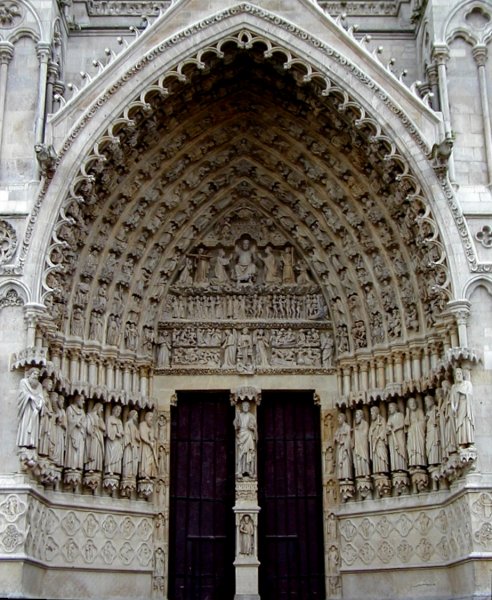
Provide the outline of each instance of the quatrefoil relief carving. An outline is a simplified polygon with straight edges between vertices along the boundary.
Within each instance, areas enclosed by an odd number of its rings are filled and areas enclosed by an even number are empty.
[[[492,229],[489,225],[484,225],[481,230],[476,233],[475,236],[476,240],[480,242],[485,248],[492,248]]]

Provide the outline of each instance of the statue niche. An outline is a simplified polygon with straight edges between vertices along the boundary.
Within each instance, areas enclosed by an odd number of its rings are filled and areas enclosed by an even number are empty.
[[[156,369],[188,372],[192,370],[244,373],[283,371],[324,372],[334,367],[334,337],[324,296],[303,256],[274,226],[270,220],[258,218],[258,213],[244,207],[235,213],[227,215],[196,245],[179,260],[162,307],[156,352]]]

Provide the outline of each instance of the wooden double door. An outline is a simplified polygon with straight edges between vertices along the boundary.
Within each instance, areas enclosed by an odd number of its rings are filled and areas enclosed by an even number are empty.
[[[169,600],[233,600],[235,583],[234,563],[235,555],[235,529],[233,507],[235,503],[235,460],[234,409],[230,405],[228,392],[192,392],[179,394],[177,406],[172,408],[169,567]],[[324,598],[324,576],[320,431],[319,410],[314,404],[312,392],[265,392],[257,412],[259,437],[258,448],[258,497],[260,509],[258,532],[260,597],[264,600],[314,600]]]

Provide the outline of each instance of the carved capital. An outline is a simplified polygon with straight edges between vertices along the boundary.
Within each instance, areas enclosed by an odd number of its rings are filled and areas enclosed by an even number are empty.
[[[466,324],[470,314],[470,302],[464,298],[463,300],[457,300],[448,302],[447,307],[447,313],[455,316],[457,324]]]
[[[51,56],[51,44],[44,42],[38,42],[36,49],[37,54],[39,62],[42,64],[44,63],[47,64]]]
[[[3,40],[0,44],[0,65],[4,64],[8,65],[13,57],[14,53],[14,47],[11,43]]]
[[[488,56],[487,46],[483,45],[477,45],[473,48],[472,53],[473,57],[478,67],[485,66]]]
[[[438,66],[446,65],[449,59],[449,49],[447,45],[435,45],[433,49],[432,56],[435,62]]]

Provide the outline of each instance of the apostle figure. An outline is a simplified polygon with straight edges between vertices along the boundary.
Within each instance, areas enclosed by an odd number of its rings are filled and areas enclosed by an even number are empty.
[[[256,276],[256,254],[249,239],[245,238],[241,240],[240,244],[236,249],[236,254],[235,275],[237,283],[253,283]]]
[[[245,476],[252,477],[256,477],[256,453],[257,429],[256,418],[250,411],[250,403],[245,399],[241,404],[241,411],[237,412],[234,422],[234,426],[236,431],[236,444],[237,474],[239,478]]]
[[[117,405],[112,408],[111,415],[108,417],[106,425],[106,440],[105,463],[104,468],[105,474],[121,474],[123,450],[123,438],[124,434],[123,425],[120,417],[121,413],[121,406]]]
[[[443,380],[441,386],[442,393],[441,414],[441,420],[443,436],[443,458],[448,458],[457,451],[458,443],[457,445],[456,428],[455,415],[453,411],[451,400],[451,386],[449,380]]]
[[[53,381],[49,378],[45,378],[42,383],[44,401],[40,413],[39,441],[38,444],[38,455],[48,457],[50,450],[51,422],[54,414],[51,402],[51,393],[53,386]]]
[[[462,368],[456,368],[454,372],[455,383],[452,385],[450,393],[450,400],[453,413],[455,417],[456,431],[456,438],[457,442],[460,447],[465,447],[474,443],[474,422],[472,405],[473,391],[472,385],[469,380],[465,380]]]
[[[146,479],[154,479],[157,475],[157,458],[155,448],[155,440],[153,424],[153,412],[146,412],[144,419],[139,426],[139,432],[141,444],[139,467],[139,477]]]
[[[39,435],[39,416],[44,404],[44,399],[43,388],[39,380],[40,371],[36,368],[33,368],[28,371],[27,376],[21,380],[17,399],[19,423],[17,437],[17,446],[27,448],[37,448]]]
[[[426,409],[426,454],[428,465],[438,465],[441,461],[440,421],[438,411],[433,396],[427,395],[424,400]]]
[[[399,410],[395,402],[389,402],[388,409],[389,414],[387,422],[388,442],[390,457],[391,471],[406,471],[408,466],[405,434],[405,426],[404,415]]]
[[[71,404],[67,409],[66,413],[67,423],[67,432],[65,462],[65,468],[72,470],[82,470],[84,461],[84,447],[86,431],[86,415],[84,409],[84,398],[79,394],[76,395]]]
[[[104,435],[106,428],[103,417],[103,407],[101,403],[96,403],[91,411],[87,414],[86,421],[85,456],[85,467],[86,471],[94,471],[101,472],[103,468],[104,450]]]
[[[128,419],[124,428],[124,446],[122,466],[122,472],[123,478],[133,478],[137,476],[140,450],[140,434],[138,424],[138,414],[136,410],[131,410],[128,415]]]
[[[337,478],[341,480],[352,478],[352,452],[351,429],[346,420],[346,415],[343,413],[338,413],[338,423],[339,425],[334,435],[334,439],[336,447],[336,458]]]
[[[67,423],[66,414],[64,407],[64,396],[53,391],[50,396],[54,413],[52,421],[52,428],[50,452],[49,456],[50,458],[56,466],[61,467],[64,465],[64,461],[66,438]]]
[[[425,417],[422,409],[418,407],[416,399],[413,396],[408,399],[405,421],[405,425],[407,433],[407,441],[408,463],[410,467],[425,466],[427,463],[425,453],[425,428],[426,426]]]
[[[371,418],[371,424],[369,428],[369,441],[370,455],[372,460],[373,470],[373,474],[382,473],[387,473],[389,470],[389,465],[387,445],[387,431],[386,422],[383,416],[381,415],[377,406],[372,406],[370,410]]]
[[[364,412],[360,409],[355,410],[353,446],[353,459],[356,477],[366,476],[370,475],[370,462],[368,433],[369,427],[367,422],[364,417]]]

